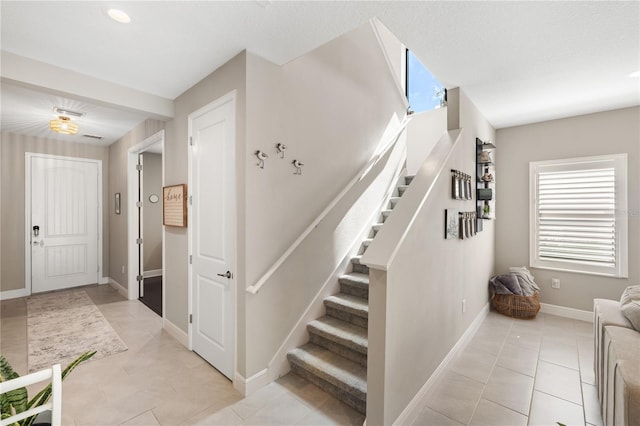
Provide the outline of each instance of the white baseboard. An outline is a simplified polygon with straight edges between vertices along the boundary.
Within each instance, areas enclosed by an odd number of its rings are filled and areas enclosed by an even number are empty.
[[[157,269],[153,270],[143,271],[143,276],[144,278],[148,278],[162,276],[163,274],[163,269]]]
[[[188,334],[181,329],[170,321],[163,317],[163,329],[180,343],[184,346],[188,348]]]
[[[98,284],[101,285],[105,284],[109,284],[111,279],[109,278],[111,277],[99,277]]]
[[[109,278],[109,284],[116,290],[124,297],[128,299],[128,290],[123,286],[115,280],[111,278]]]
[[[544,313],[578,320],[590,322],[593,322],[593,312],[591,311],[580,310],[572,308],[556,305],[541,303],[541,307],[540,312]]]
[[[431,387],[438,379],[446,369],[448,365],[459,351],[471,340],[489,312],[489,302],[482,309],[467,329],[432,374],[427,381],[405,408],[397,419],[392,423],[395,425],[413,424],[420,412],[424,398]]]
[[[240,392],[245,397],[249,396],[258,390],[272,382],[268,369],[266,368],[246,379],[241,375],[235,371],[233,383],[234,388]]]
[[[30,295],[29,291],[25,288],[21,288],[23,289],[8,290],[0,292],[0,300],[6,300],[23,297],[26,297]]]

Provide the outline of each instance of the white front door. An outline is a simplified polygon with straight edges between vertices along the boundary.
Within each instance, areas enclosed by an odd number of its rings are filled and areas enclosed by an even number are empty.
[[[99,250],[98,225],[98,209],[100,192],[99,183],[99,161],[31,154],[27,154],[28,168],[30,172],[30,208],[27,225],[30,238],[26,243],[30,245],[31,287],[33,293],[54,290],[83,285],[98,283]]]
[[[228,95],[189,115],[189,135],[192,142],[190,184],[189,192],[192,196],[189,224],[190,230],[190,249],[192,256],[191,279],[192,302],[191,306],[193,318],[190,330],[193,350],[229,378],[233,377],[234,366],[235,320],[235,209],[235,92]]]

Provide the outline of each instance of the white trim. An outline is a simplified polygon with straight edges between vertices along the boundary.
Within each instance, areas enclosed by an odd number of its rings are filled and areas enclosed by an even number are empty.
[[[238,143],[238,136],[236,127],[237,119],[237,90],[234,89],[202,107],[188,114],[187,119],[188,170],[187,192],[189,196],[193,196],[193,148],[189,143],[193,136],[193,118],[220,107],[229,102],[233,102],[233,148],[231,152],[233,166],[236,173],[238,169],[236,150]],[[232,269],[236,272],[235,277],[231,280],[232,290],[232,302],[234,313],[233,335],[234,347],[232,371],[235,377],[238,361],[238,339],[238,288],[237,271],[238,251],[238,223],[234,220],[234,248]],[[192,254],[193,234],[193,210],[190,203],[187,209],[187,223],[191,225],[187,227],[188,245],[187,259],[188,273],[187,282],[188,288],[188,315],[193,315],[193,264],[189,262],[189,258]],[[185,346],[193,352],[193,323],[188,320],[187,329],[187,342]],[[238,213],[237,182],[237,177],[232,183],[233,198],[232,202],[234,213]],[[163,258],[163,265],[166,265],[165,261]]]
[[[587,157],[569,158],[541,161],[533,161],[529,163],[529,260],[532,268],[555,270],[616,278],[628,278],[628,192],[629,186],[627,153],[620,154],[602,155]],[[538,180],[541,170],[562,171],[580,171],[592,168],[600,168],[605,166],[614,168],[615,174],[615,234],[614,238],[615,248],[615,265],[610,267],[591,264],[585,261],[573,261],[561,259],[556,260],[540,259],[538,237],[539,231],[539,218],[538,197],[539,193]]]
[[[463,349],[472,339],[489,312],[489,302],[481,310],[471,324],[445,357],[426,382],[393,423],[395,425],[413,424],[417,417],[423,405],[424,399],[427,393],[445,371],[448,365],[462,348]]]
[[[137,211],[136,202],[134,195],[137,193],[137,174],[136,165],[138,161],[138,155],[154,145],[161,144],[163,148],[162,163],[162,185],[164,186],[165,155],[164,152],[164,130],[161,130],[129,148],[127,154],[127,244],[127,271],[128,293],[126,297],[130,300],[138,299],[139,295],[138,287],[138,283],[136,279],[137,274],[138,250],[137,252],[136,241],[137,237],[136,232],[138,227],[137,220],[137,215],[131,213]],[[162,234],[163,244],[163,253],[164,255],[165,237],[165,230],[163,226]],[[164,301],[164,295],[163,298],[163,317],[165,316]],[[165,284],[163,280],[163,295]]]
[[[163,269],[154,269],[156,270],[143,271],[143,274],[144,278],[149,278],[154,277],[163,276]]]
[[[22,297],[26,297],[30,295],[30,293],[27,288],[23,288],[21,289],[7,290],[0,292],[0,300],[5,300],[18,298]]]
[[[185,347],[188,347],[188,336],[186,332],[185,332],[173,323],[167,319],[163,317],[163,329]]]
[[[98,279],[98,284],[100,285],[109,284],[110,282],[110,277],[108,277],[100,276]]]
[[[251,395],[258,390],[272,382],[270,377],[269,370],[270,369],[266,368],[246,379],[241,374],[236,371],[234,375],[233,384],[235,389],[239,391],[242,395],[246,397]]]
[[[73,161],[96,164],[97,170],[97,189],[96,193],[97,201],[97,260],[98,270],[96,273],[96,281],[99,282],[104,271],[103,264],[103,240],[104,236],[103,209],[103,185],[102,160],[79,157],[64,156],[30,152],[25,152],[25,208],[24,213],[25,223],[25,256],[24,260],[25,276],[25,290],[27,290],[29,295],[32,293],[31,258],[31,197],[32,193],[31,176],[32,172],[31,163],[31,159],[35,157]]]
[[[541,307],[540,312],[547,314],[559,316],[567,318],[590,322],[593,322],[593,312],[591,311],[580,310],[563,306],[549,304],[545,303],[540,303]]]
[[[109,284],[120,294],[124,297],[126,298],[128,297],[128,293],[127,289],[118,282],[115,280],[111,278],[109,278]]]

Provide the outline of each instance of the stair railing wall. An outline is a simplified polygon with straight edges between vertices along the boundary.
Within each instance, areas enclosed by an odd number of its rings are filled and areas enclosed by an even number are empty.
[[[475,136],[493,137],[496,132],[464,93],[459,92],[459,129],[449,130],[437,143],[388,219],[361,259],[370,268],[369,301],[367,424],[411,424],[417,417],[422,398],[443,370],[458,342],[466,332],[488,310],[488,280],[494,272],[495,256],[495,232],[492,222],[472,239],[445,239],[445,209],[474,210],[476,200],[456,200],[451,197],[450,169],[473,172],[475,168]]]
[[[266,378],[259,380],[268,383],[289,371],[286,352],[306,342],[307,337],[305,323],[322,315],[323,298],[338,291],[338,277],[347,270],[339,268],[348,264],[364,235],[376,221],[380,211],[393,190],[395,182],[404,171],[406,158],[406,141],[402,130],[373,163],[366,168],[366,173],[360,172],[322,216],[305,234],[278,267],[273,270],[258,294],[248,296],[247,301],[247,310],[255,318],[269,318],[269,327],[285,332],[278,340],[271,334],[265,333],[253,337],[252,344],[258,347],[275,347],[266,369],[262,371]],[[303,299],[309,301],[303,307],[290,306],[290,299]],[[250,359],[252,352],[248,351],[249,362],[256,361]],[[326,277],[319,281],[317,277]]]
[[[442,286],[422,284],[430,279],[422,266],[439,262],[447,265],[449,254],[445,251],[425,258],[423,249],[418,249],[413,253],[406,253],[406,245],[413,247],[416,239],[422,241],[417,244],[426,247],[433,244],[433,239],[444,236],[444,207],[434,206],[434,202],[439,203],[443,192],[449,191],[447,170],[453,164],[460,164],[462,154],[462,129],[444,133],[414,178],[411,184],[377,236],[361,259],[370,269],[369,304],[369,341],[367,419],[374,424],[391,424],[437,366],[434,362],[443,358],[450,348],[444,343],[451,337],[431,335],[431,329],[446,329],[447,318],[434,319],[432,324],[423,324],[419,320],[425,311],[439,312],[442,308],[436,298],[424,299],[423,295],[434,291],[449,292],[445,282]],[[412,364],[412,374],[401,377],[408,371],[397,368],[399,358],[415,360]],[[398,317],[402,317],[406,331],[417,327],[425,331],[411,335],[411,340],[398,328]],[[442,211],[441,221],[425,217],[426,211]],[[441,230],[442,235],[424,234],[424,229],[434,226]],[[413,291],[415,300],[420,302],[423,308],[415,307],[416,303],[405,299]],[[432,339],[425,346],[423,333],[428,333]],[[405,273],[414,275],[411,282],[405,281]],[[409,271],[399,270],[401,264]],[[398,311],[400,304],[406,313]],[[398,387],[398,383],[405,383],[404,388]]]

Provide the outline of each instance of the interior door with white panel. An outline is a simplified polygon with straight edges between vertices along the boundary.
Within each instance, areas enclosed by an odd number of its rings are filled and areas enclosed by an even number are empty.
[[[192,313],[191,337],[193,350],[229,378],[233,378],[235,349],[235,281],[233,276],[235,264],[235,95],[232,93],[189,115],[189,134],[192,146],[191,159],[191,179],[189,191],[192,195],[190,226],[192,265],[191,269]]]
[[[55,290],[89,284],[98,283],[99,255],[99,199],[100,195],[99,162],[94,160],[88,160],[30,154],[29,160],[30,178],[30,221],[27,225],[31,238],[26,243],[30,245],[31,257],[31,288],[33,293]]]

